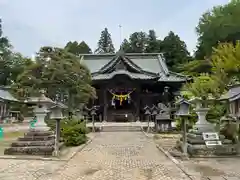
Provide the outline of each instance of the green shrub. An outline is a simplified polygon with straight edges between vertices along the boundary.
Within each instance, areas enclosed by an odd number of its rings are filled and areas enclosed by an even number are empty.
[[[84,121],[83,120],[71,119],[66,118],[60,121],[60,135],[63,141],[66,146],[77,146],[82,144],[86,142],[87,141],[87,137],[86,135],[89,131]],[[51,128],[51,130],[55,131],[56,125],[56,121],[54,120],[46,120],[47,125]]]
[[[87,140],[85,124],[81,123],[78,123],[71,126],[66,126],[62,129],[62,133],[61,133],[63,138],[64,144],[67,146],[77,146],[82,144],[86,142]]]

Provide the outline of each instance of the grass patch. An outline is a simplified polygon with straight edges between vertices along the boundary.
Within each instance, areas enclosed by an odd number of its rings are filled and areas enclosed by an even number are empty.
[[[8,139],[15,139],[19,137],[22,137],[24,134],[24,132],[18,131],[14,132],[5,132],[3,135],[3,140]]]
[[[19,137],[23,137],[24,133],[24,132],[17,131],[15,132],[8,132],[4,133],[4,137],[0,139],[0,155],[4,155],[4,151],[6,147],[7,148],[11,146],[11,142],[12,143]]]

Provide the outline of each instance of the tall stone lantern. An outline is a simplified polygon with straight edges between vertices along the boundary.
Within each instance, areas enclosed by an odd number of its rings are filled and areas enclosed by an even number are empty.
[[[144,108],[144,114],[146,115],[148,123],[147,132],[151,131],[150,130],[150,126],[149,126],[151,118],[151,108],[150,107],[146,105]]]
[[[207,107],[203,107],[203,105],[204,101],[200,98],[194,98],[189,101],[189,102],[193,104],[195,104],[195,109],[194,109],[197,115],[198,115],[198,119],[194,127],[194,128],[198,130],[196,131],[203,132],[210,132],[215,131],[214,126],[214,125],[210,123],[206,120],[206,116],[209,110],[209,108]],[[210,100],[205,100],[208,101]]]
[[[43,90],[40,91],[40,96],[38,97],[30,97],[27,101],[26,99],[25,103],[34,105],[34,107],[33,111],[35,115],[37,120],[35,124],[32,128],[32,130],[41,131],[49,131],[50,129],[45,122],[45,118],[47,115],[49,111],[49,108],[56,104],[51,100],[52,99],[46,97]]]
[[[183,99],[181,99],[177,102],[176,103],[176,104],[178,108],[176,114],[178,116],[181,118],[182,124],[181,122],[182,128],[182,142],[183,140],[182,146],[182,150],[185,156],[187,156],[187,129],[186,124],[187,118],[190,114],[189,110],[190,108],[190,103],[186,100],[182,98]]]
[[[60,122],[63,118],[64,119],[63,113],[63,109],[67,109],[67,106],[59,104],[57,104],[53,106],[52,105],[50,115],[50,119],[55,120],[56,120],[56,124],[55,139],[54,155],[57,156],[59,156],[59,149],[60,133]]]

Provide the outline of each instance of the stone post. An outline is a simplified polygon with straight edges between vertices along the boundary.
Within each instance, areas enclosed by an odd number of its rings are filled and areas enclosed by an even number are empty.
[[[54,151],[54,155],[58,157],[59,155],[59,148],[60,134],[60,120],[62,119],[56,119],[56,130],[55,134],[56,132],[55,137],[56,135],[55,142]]]

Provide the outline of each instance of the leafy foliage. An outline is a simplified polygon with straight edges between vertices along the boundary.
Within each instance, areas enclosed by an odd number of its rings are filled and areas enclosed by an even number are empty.
[[[208,97],[215,96],[217,94],[217,90],[216,87],[217,87],[214,80],[207,74],[202,74],[199,76],[194,78],[192,83],[189,83],[184,86],[184,90],[188,91],[190,93],[195,97],[200,98],[203,100],[206,100],[210,98]]]
[[[69,119],[67,118],[60,121],[60,135],[66,146],[77,146],[86,142],[87,138],[86,135],[88,132],[88,130],[85,123],[83,121],[75,119]],[[51,130],[55,131],[56,125],[56,121],[51,120],[47,120],[46,122],[47,124],[51,129]]]
[[[86,133],[88,132],[86,126],[87,125],[83,122],[75,120],[68,120],[70,121],[65,121],[65,124],[63,125],[61,133],[64,141],[64,144],[67,146],[77,146],[82,144],[86,142],[87,140],[87,138]]]
[[[212,68],[211,61],[207,59],[205,60],[194,60],[184,64],[181,64],[181,65],[177,67],[179,71],[187,75],[193,76],[197,76],[202,73],[209,73],[210,75]]]
[[[105,28],[101,33],[100,39],[99,39],[98,43],[98,47],[95,51],[95,53],[101,54],[102,53],[114,53],[115,51],[115,49],[111,38],[111,34],[109,33],[107,28]]]
[[[26,68],[23,73],[19,75],[16,84],[12,87],[16,90],[20,97],[27,97],[32,95],[36,95],[40,89],[45,89],[47,94],[51,99],[55,100],[60,98],[61,101],[65,100],[68,105],[70,109],[75,107],[81,102],[88,102],[90,97],[95,97],[95,91],[91,84],[91,76],[89,71],[84,65],[80,64],[79,58],[72,54],[62,49],[58,48],[46,47],[40,48],[36,61]]]
[[[192,60],[190,57],[190,53],[188,52],[187,47],[184,41],[181,40],[179,36],[170,31],[168,35],[164,39],[161,43],[160,46],[160,51],[163,52],[166,60],[166,62],[170,69],[174,70],[175,71],[179,71],[177,67]]]
[[[211,10],[203,14],[199,21],[199,23],[196,29],[197,32],[199,36],[198,43],[197,51],[196,54],[196,58],[201,59],[203,59],[205,55],[206,56],[210,56],[212,52],[212,47],[216,47],[217,46],[219,42],[230,42],[234,44],[235,44],[236,40],[240,40],[240,34],[239,30],[240,26],[239,18],[240,14],[240,1],[238,0],[231,0],[228,4],[219,6],[216,6]]]
[[[148,53],[156,53],[160,52],[160,45],[161,41],[157,39],[156,32],[153,30],[149,30],[148,37],[147,35],[147,40],[145,52]]]

